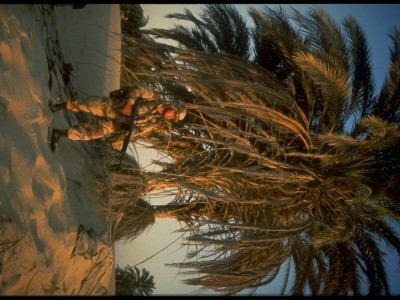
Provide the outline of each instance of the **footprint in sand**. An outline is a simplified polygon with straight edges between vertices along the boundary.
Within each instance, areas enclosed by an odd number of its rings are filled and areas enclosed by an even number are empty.
[[[2,20],[0,20],[0,40],[2,40],[3,41],[7,39],[8,35],[8,31],[4,21]]]
[[[52,168],[44,159],[43,155],[38,155],[35,164],[33,172],[32,181],[32,188],[34,195],[46,201],[55,201],[55,203],[59,203],[62,199],[61,198],[61,185],[60,178],[53,175],[58,174]]]
[[[1,162],[0,163],[0,184],[6,186],[10,183],[11,179],[10,171],[8,167],[9,166],[7,166]]]
[[[0,20],[0,73],[10,70],[12,63],[12,55],[9,44],[11,39],[15,39],[19,40],[22,52],[26,58],[25,62],[29,62],[36,58],[37,54],[34,53],[32,46],[32,41],[28,38],[28,34],[22,30],[19,21],[13,16],[8,22],[8,27],[4,22]]]
[[[11,52],[9,47],[5,42],[8,38],[8,32],[7,27],[4,23],[4,21],[0,20],[0,73],[4,72],[8,70],[9,70],[11,57]]]
[[[13,16],[9,19],[8,25],[10,32],[11,36],[15,38],[19,38],[21,34],[22,30],[21,29],[20,23],[19,23],[18,19]]]
[[[8,112],[9,101],[5,98],[1,96],[0,97],[0,111],[6,112],[7,110]]]
[[[42,155],[38,155],[34,166],[32,180],[32,191],[34,195],[43,201],[45,212],[49,225],[54,232],[64,232],[67,225],[67,220],[64,209],[63,202],[65,195],[62,190],[65,189],[65,184],[62,172],[47,162]]]
[[[11,65],[11,51],[9,46],[4,42],[0,42],[0,74],[9,70]]]
[[[44,241],[39,237],[38,232],[37,224],[36,220],[32,219],[31,221],[30,219],[29,227],[32,234],[32,237],[35,243],[36,247],[40,252],[45,253],[46,247],[46,245]]]
[[[25,32],[21,34],[20,38],[20,42],[21,48],[24,54],[28,61],[29,61],[36,58],[32,50],[32,46],[31,41],[30,42],[27,35]]]
[[[47,213],[48,223],[52,229],[55,233],[61,233],[65,232],[67,226],[67,218],[63,210],[63,209],[62,205],[52,205]]]

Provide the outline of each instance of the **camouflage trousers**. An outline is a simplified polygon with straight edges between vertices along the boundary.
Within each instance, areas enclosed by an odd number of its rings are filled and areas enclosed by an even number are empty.
[[[83,100],[68,100],[66,107],[69,110],[77,112],[82,110],[95,116],[87,122],[79,124],[68,129],[68,138],[72,140],[89,140],[103,137],[108,134],[115,132],[115,127],[114,120],[118,114],[112,109],[112,100],[109,98],[91,96]]]

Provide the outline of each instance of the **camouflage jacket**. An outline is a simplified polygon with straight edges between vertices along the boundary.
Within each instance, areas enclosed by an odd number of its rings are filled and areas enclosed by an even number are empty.
[[[111,92],[109,97],[111,98],[113,110],[115,110],[118,114],[130,99],[136,99],[137,103],[137,113],[134,122],[135,127],[132,135],[132,139],[136,139],[140,136],[144,136],[151,132],[165,131],[170,125],[161,115],[156,112],[156,108],[161,102],[157,100],[148,100],[153,98],[154,94],[153,90],[147,86],[142,84],[137,84],[130,87],[124,87],[118,90]],[[116,149],[121,147],[123,143],[123,138],[124,128],[117,123],[115,125],[115,134],[114,134],[106,140],[112,147]]]

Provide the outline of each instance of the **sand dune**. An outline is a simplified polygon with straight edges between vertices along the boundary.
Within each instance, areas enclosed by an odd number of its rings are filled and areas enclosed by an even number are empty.
[[[65,102],[68,97],[62,77],[60,57],[53,57],[53,47],[57,37],[62,50],[63,59],[72,64],[71,85],[75,87],[79,96],[90,94],[104,95],[119,87],[119,46],[118,35],[120,31],[119,14],[119,5],[88,5],[80,10],[73,10],[67,6],[53,8],[49,5],[0,5],[0,215],[0,295],[101,295],[106,294],[113,265],[113,258],[106,216],[101,213],[101,205],[94,186],[93,165],[87,148],[81,143],[66,141],[61,142],[56,152],[51,152],[47,140],[49,125],[64,128],[70,123],[76,124],[77,120],[63,112],[48,113],[47,102],[59,95]],[[49,57],[54,59],[55,67],[49,71]]]

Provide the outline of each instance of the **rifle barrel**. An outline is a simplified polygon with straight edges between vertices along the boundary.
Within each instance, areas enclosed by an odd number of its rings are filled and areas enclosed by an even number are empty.
[[[136,116],[137,112],[138,100],[137,98],[132,108],[129,118],[132,119],[132,124],[128,134],[124,139],[123,147],[122,147],[121,151],[121,155],[119,164],[117,168],[117,170],[119,170],[126,152],[132,135],[133,129],[135,127],[134,123]]]

